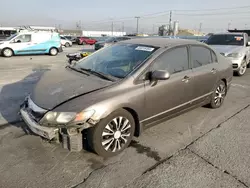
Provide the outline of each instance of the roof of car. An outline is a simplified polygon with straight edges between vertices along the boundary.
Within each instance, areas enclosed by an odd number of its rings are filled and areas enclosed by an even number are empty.
[[[216,33],[212,35],[242,35],[245,33],[241,32],[225,32],[223,33]]]
[[[203,44],[203,43],[193,40],[180,39],[176,39],[160,38],[153,38],[148,37],[150,38],[137,38],[124,41],[121,42],[124,43],[128,43],[137,44],[153,46],[158,47],[174,46],[178,45],[187,44]]]

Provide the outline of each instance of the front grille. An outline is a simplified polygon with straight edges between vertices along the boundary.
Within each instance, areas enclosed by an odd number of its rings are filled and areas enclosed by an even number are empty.
[[[233,69],[234,68],[238,68],[238,64],[232,64]]]

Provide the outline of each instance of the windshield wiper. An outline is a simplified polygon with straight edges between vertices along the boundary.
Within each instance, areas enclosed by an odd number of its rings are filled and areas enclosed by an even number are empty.
[[[95,71],[91,69],[79,68],[82,70],[97,76],[110,81],[115,81],[116,79],[112,76],[110,76],[106,74],[96,71]]]
[[[88,76],[90,75],[84,71],[83,71],[80,69],[75,68],[71,66],[67,65],[66,68],[69,68],[77,72],[82,73]]]

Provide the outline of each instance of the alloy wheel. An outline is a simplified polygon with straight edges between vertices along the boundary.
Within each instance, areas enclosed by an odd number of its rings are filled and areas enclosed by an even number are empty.
[[[224,84],[220,84],[216,89],[214,100],[216,106],[220,106],[223,102],[224,99],[226,95],[226,88]]]
[[[128,139],[131,135],[131,125],[128,119],[120,116],[113,119],[106,125],[102,133],[102,144],[103,148],[107,151],[116,152],[120,151],[125,145],[128,141]]]
[[[247,68],[247,66],[246,61],[243,61],[240,67],[239,72],[242,76],[245,72]]]

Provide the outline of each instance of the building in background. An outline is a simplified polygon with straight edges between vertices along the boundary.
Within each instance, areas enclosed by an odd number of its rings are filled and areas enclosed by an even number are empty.
[[[87,31],[83,30],[82,32],[82,36],[90,37],[94,37],[109,36],[122,36],[126,35],[126,32],[120,32],[112,31],[114,32],[110,31]]]

